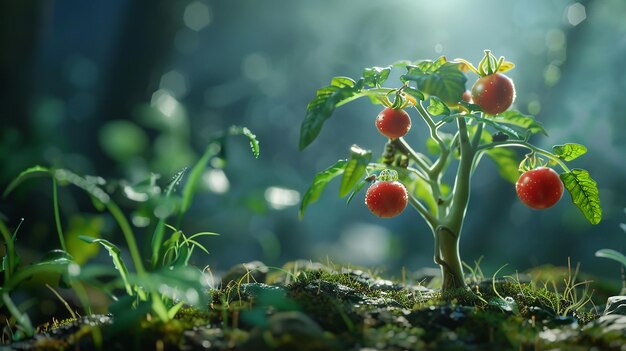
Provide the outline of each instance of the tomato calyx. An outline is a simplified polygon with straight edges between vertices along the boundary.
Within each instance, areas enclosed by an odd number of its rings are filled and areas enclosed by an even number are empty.
[[[549,163],[550,162],[539,156],[534,152],[526,154],[524,158],[520,163],[518,167],[518,170],[523,173],[534,169],[548,166]]]
[[[479,62],[478,67],[476,67],[468,61],[464,59],[458,58],[454,60],[462,65],[461,68],[464,72],[472,71],[473,72],[481,77],[484,77],[496,73],[502,73],[514,68],[515,66],[511,61],[505,61],[504,56],[500,56],[497,60],[490,50],[485,50],[485,55],[481,61]]]

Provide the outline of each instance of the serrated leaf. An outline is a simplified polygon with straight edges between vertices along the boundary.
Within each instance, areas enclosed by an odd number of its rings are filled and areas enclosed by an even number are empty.
[[[573,160],[586,153],[588,149],[583,145],[575,143],[565,143],[567,144],[553,146],[553,152],[560,158],[568,162]]]
[[[344,77],[334,77],[330,85],[317,90],[315,98],[308,103],[305,118],[301,125],[299,147],[301,151],[308,146],[319,134],[324,123],[332,114],[337,105],[343,101],[348,99],[356,95],[361,90],[362,84],[357,84],[354,80]]]
[[[512,183],[516,183],[518,179],[520,174],[519,169],[519,161],[516,153],[512,150],[504,148],[493,148],[486,151],[487,155],[496,163],[500,176],[506,180]]]
[[[430,114],[434,116],[444,115],[446,116],[450,114],[450,110],[448,107],[442,100],[435,96],[431,96],[429,100],[429,105],[427,109]]]
[[[254,134],[246,127],[235,126],[231,126],[229,130],[229,135],[242,135],[249,139],[251,149],[254,157],[257,158],[259,157],[260,151],[259,143],[257,139],[255,134]]]
[[[451,104],[455,104],[462,100],[461,97],[465,90],[465,85],[467,78],[460,68],[460,63],[446,62],[440,59],[434,62],[428,61],[423,61],[414,66],[407,66],[407,73],[401,77],[402,82],[411,81],[416,83],[418,89],[424,93],[438,97],[446,103]]]
[[[609,249],[600,249],[602,250],[598,250],[595,254],[596,257],[599,257],[611,259],[620,263],[626,267],[626,256],[625,256],[621,253],[615,250]]]
[[[351,157],[345,167],[342,179],[339,193],[340,197],[346,196],[361,179],[366,170],[366,168],[372,157],[371,151],[363,149],[354,144],[351,148]]]
[[[34,166],[23,171],[15,178],[13,179],[3,193],[3,197],[5,197],[24,181],[35,177],[48,176],[51,174],[50,169],[40,166]]]
[[[321,193],[331,180],[338,176],[343,174],[348,161],[346,160],[339,160],[333,165],[323,171],[320,172],[315,176],[311,185],[304,194],[300,207],[299,214],[300,218],[302,218],[305,210],[308,205],[316,201],[319,197]]]
[[[87,236],[82,235],[78,237],[84,241],[88,243],[96,243],[102,245],[108,252],[112,259],[114,266],[118,272],[124,283],[126,291],[129,295],[133,295],[132,288],[129,279],[129,273],[127,268],[125,264],[122,259],[120,250],[117,246],[105,239],[94,238]]]
[[[600,206],[600,202],[597,184],[590,176],[586,170],[582,169],[573,169],[569,172],[560,174],[560,177],[564,184],[566,189],[570,192],[572,202],[576,205],[591,224],[598,224],[602,218],[602,210]]]
[[[367,86],[372,87],[379,86],[387,80],[391,71],[391,66],[386,67],[377,67],[365,68],[363,72],[363,85],[367,87]]]
[[[541,133],[547,136],[548,135],[542,124],[534,119],[534,117],[527,115],[522,114],[517,111],[507,111],[503,113],[498,115],[493,119],[495,122],[509,124],[524,128],[534,134],[537,133]]]

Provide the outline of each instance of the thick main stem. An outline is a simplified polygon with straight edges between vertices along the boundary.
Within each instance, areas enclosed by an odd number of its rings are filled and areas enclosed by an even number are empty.
[[[446,290],[465,287],[464,277],[462,265],[459,253],[459,241],[465,215],[469,201],[471,172],[475,150],[470,141],[465,120],[464,118],[457,118],[457,124],[459,132],[460,159],[457,174],[454,185],[452,202],[448,214],[442,220],[442,225],[436,228],[435,232],[436,240],[439,244],[435,256],[435,261],[441,266],[443,279],[442,290]]]
[[[446,291],[452,289],[465,287],[464,275],[461,261],[459,253],[459,242],[460,232],[456,233],[452,232],[449,228],[441,226],[435,234],[439,239],[439,264],[441,268],[443,281],[442,284],[442,290]]]

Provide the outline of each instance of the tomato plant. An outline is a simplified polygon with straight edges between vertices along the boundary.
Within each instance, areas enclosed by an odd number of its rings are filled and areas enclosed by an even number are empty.
[[[551,207],[559,201],[563,193],[563,185],[558,175],[553,169],[545,167],[539,167],[528,171],[522,174],[516,183],[516,191],[520,200],[529,207],[535,209],[545,209]]]
[[[411,127],[411,119],[407,112],[401,109],[395,109],[391,107],[387,107],[378,114],[375,122],[377,127],[381,134],[391,139],[396,139],[407,134]]]
[[[515,96],[513,82],[501,74],[515,67],[512,63],[496,57],[487,50],[484,57],[477,66],[464,59],[448,60],[443,56],[433,61],[399,61],[390,66],[365,68],[359,80],[343,77],[334,77],[329,85],[318,89],[315,97],[307,106],[306,114],[301,126],[300,149],[306,148],[320,133],[323,125],[333,114],[336,108],[366,96],[372,103],[390,107],[408,109],[428,127],[429,137],[425,140],[415,140],[425,143],[430,156],[417,151],[401,136],[388,138],[379,160],[372,160],[372,151],[352,145],[349,159],[342,159],[317,175],[303,197],[300,209],[301,217],[307,206],[317,200],[325,187],[332,179],[341,176],[340,196],[349,196],[348,203],[379,171],[383,176],[391,171],[397,172],[399,181],[407,191],[407,200],[432,230],[435,245],[434,260],[441,268],[444,290],[466,286],[459,251],[459,241],[469,202],[471,178],[484,155],[495,162],[502,177],[514,184],[520,179],[520,169],[527,170],[550,164],[561,168],[561,173],[540,169],[523,174],[519,187],[523,192],[522,201],[530,198],[533,205],[549,207],[561,197],[562,190],[557,193],[558,186],[564,186],[571,195],[571,199],[591,224],[598,224],[602,217],[597,185],[586,170],[567,167],[567,163],[586,153],[587,148],[574,142],[554,146],[551,151],[534,146],[529,140],[535,134],[547,134],[542,124],[533,117],[514,110],[508,110]],[[393,69],[404,70],[398,87],[384,87]],[[368,197],[391,184],[381,182],[373,184],[365,198],[368,207],[378,209]],[[474,74],[479,77],[469,99],[466,86],[468,76]],[[529,153],[520,165],[515,149],[527,149]],[[444,182],[444,175],[452,169],[454,173],[454,183],[449,185]],[[524,182],[527,178],[537,180],[541,178],[540,186]],[[396,96],[392,105],[389,96]],[[548,194],[542,194],[546,189],[553,191]]]

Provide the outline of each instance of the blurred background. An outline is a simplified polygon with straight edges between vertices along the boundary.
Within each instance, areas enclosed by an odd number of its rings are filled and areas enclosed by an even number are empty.
[[[214,231],[222,236],[202,239],[212,253],[194,256],[194,264],[222,272],[234,264],[258,259],[273,267],[298,258],[375,267],[397,277],[403,269],[434,267],[432,234],[416,213],[409,209],[395,219],[381,220],[368,213],[361,194],[348,206],[337,196],[339,181],[334,181],[299,221],[298,203],[316,173],[348,155],[352,143],[381,154],[385,141],[372,125],[379,108],[364,100],[339,108],[323,128],[320,137],[302,153],[298,149],[299,128],[307,105],[319,88],[338,75],[359,78],[363,67],[384,66],[401,59],[433,59],[441,55],[478,62],[486,48],[518,64],[509,74],[517,86],[516,109],[537,116],[551,136],[535,136],[532,141],[543,148],[565,142],[579,142],[589,147],[588,154],[573,162],[573,166],[588,169],[599,185],[605,220],[592,227],[571,203],[568,194],[553,208],[537,213],[518,202],[513,185],[500,178],[492,162],[486,158],[475,174],[471,201],[461,244],[461,255],[469,264],[483,255],[482,268],[490,274],[507,262],[512,272],[544,264],[565,265],[568,257],[582,264],[583,271],[619,281],[619,264],[593,256],[600,248],[626,249],[626,236],[618,226],[626,220],[626,137],[626,98],[626,4],[623,0],[481,1],[360,1],[228,0],[3,1],[0,8],[0,190],[23,169],[37,164],[71,169],[79,174],[96,175],[120,184],[134,184],[158,173],[157,185],[165,186],[176,172],[195,163],[211,138],[232,125],[248,126],[261,142],[261,156],[254,160],[245,137],[229,138],[226,162],[214,162],[203,174],[201,188],[181,228],[187,233]],[[31,180],[0,203],[2,218],[14,229],[24,217],[17,245],[24,257],[35,257],[56,244],[50,180]],[[66,187],[60,190],[61,214],[72,252],[90,250],[76,241],[79,234],[100,235],[124,246],[112,219],[95,209],[85,195]],[[155,223],[137,211],[139,200],[125,197],[121,201],[146,248]],[[425,127],[416,122],[406,139],[422,151]],[[469,76],[468,88],[477,77]]]

